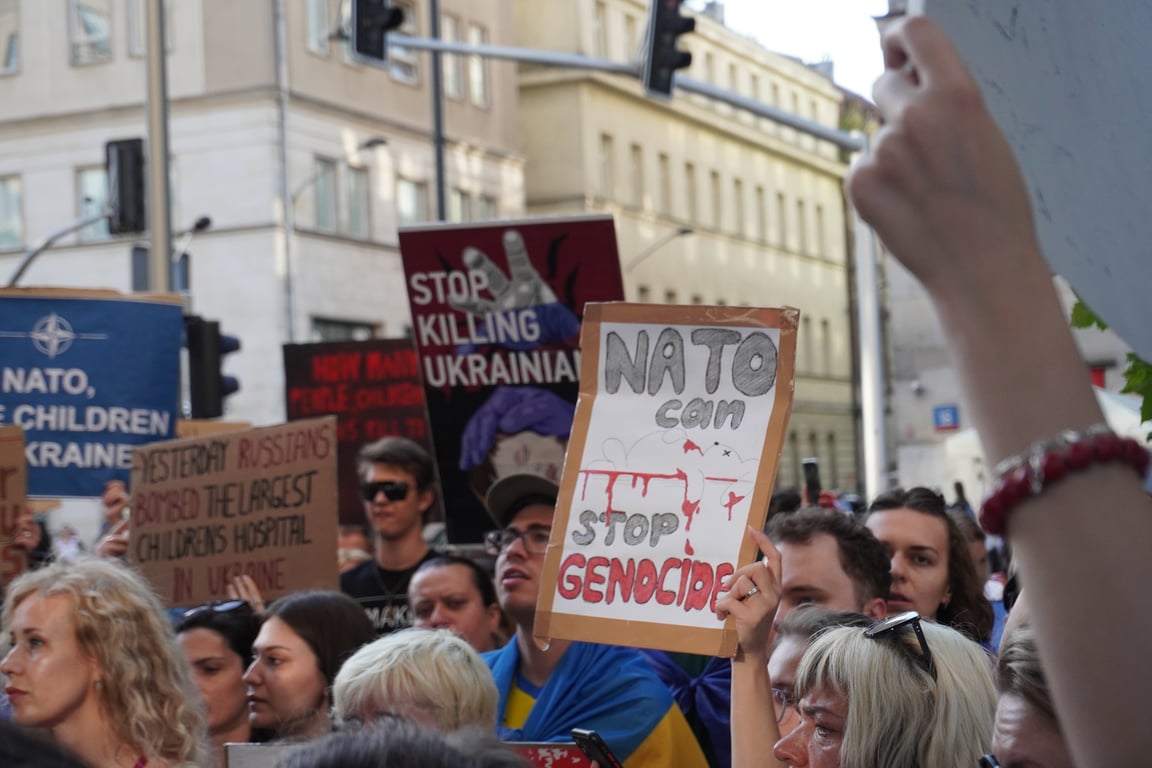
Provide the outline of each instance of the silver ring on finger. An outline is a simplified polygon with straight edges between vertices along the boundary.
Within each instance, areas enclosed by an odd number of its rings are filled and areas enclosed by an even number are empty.
[[[745,593],[743,599],[749,598],[761,592],[757,586],[753,585],[749,591]]]

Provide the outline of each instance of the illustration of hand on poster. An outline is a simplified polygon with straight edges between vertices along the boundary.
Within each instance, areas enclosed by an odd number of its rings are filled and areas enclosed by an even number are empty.
[[[600,216],[561,220],[523,221],[461,226],[439,225],[402,230],[400,237],[417,346],[446,513],[449,539],[455,543],[477,542],[492,524],[481,504],[490,483],[507,474],[529,471],[559,480],[577,396],[580,360],[578,345],[581,318],[585,302],[621,300],[623,293],[612,218]]]
[[[798,310],[599,304],[587,307],[582,338],[585,361],[577,410],[560,487],[556,519],[547,553],[534,634],[541,643],[557,638],[609,643],[722,656],[735,653],[736,637],[714,615],[725,577],[754,558],[755,548],[745,533],[764,524],[791,406]]]

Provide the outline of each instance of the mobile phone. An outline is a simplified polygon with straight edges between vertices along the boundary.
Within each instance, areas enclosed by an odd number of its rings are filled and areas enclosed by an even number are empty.
[[[582,751],[592,760],[596,761],[601,768],[623,768],[621,763],[598,733],[594,730],[572,729],[571,734],[573,740]]]

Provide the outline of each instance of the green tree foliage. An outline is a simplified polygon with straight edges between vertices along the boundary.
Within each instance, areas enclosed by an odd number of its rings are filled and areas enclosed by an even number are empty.
[[[1152,420],[1152,365],[1130,352],[1127,356],[1127,367],[1124,373],[1126,383],[1121,392],[1134,394],[1142,398],[1141,413],[1142,422]],[[1083,329],[1095,327],[1105,331],[1109,327],[1083,301],[1078,299],[1071,312],[1071,327]]]

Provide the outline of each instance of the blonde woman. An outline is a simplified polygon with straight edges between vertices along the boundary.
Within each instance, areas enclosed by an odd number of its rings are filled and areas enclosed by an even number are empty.
[[[159,599],[137,573],[118,562],[84,558],[72,563],[58,564],[20,576],[10,586],[1,612],[4,630],[11,648],[0,664],[16,724],[50,731],[58,744],[72,752],[93,768],[164,768],[198,761],[202,753],[202,722],[185,663]]]
[[[383,637],[363,647],[342,666],[334,685],[334,713],[338,722],[358,722],[365,725],[386,718],[403,718],[445,733],[471,727],[491,733],[495,728],[498,693],[488,667],[469,644],[448,630],[407,629]]]

